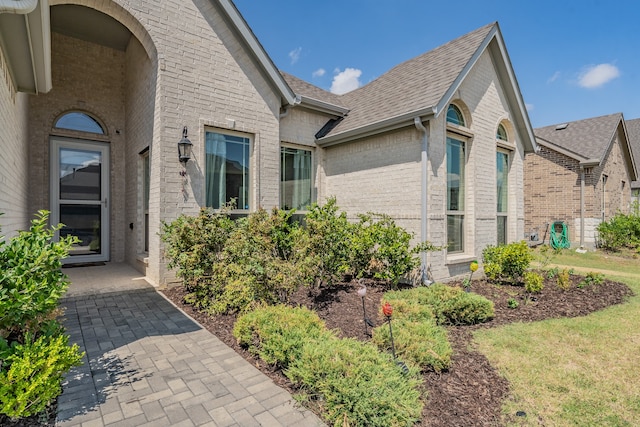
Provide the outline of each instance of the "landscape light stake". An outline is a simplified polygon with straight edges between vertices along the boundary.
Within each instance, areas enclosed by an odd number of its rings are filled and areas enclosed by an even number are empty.
[[[382,308],[383,313],[386,317],[389,325],[392,354],[395,362],[402,370],[405,375],[409,372],[408,368],[405,363],[401,361],[396,359],[395,349],[392,330],[391,320],[392,312],[393,314],[393,309],[389,302],[385,302]]]
[[[358,289],[357,294],[362,298],[363,317],[365,332],[366,337],[367,336],[371,336],[370,335],[367,328],[367,326],[375,327],[372,321],[366,317],[365,299],[366,293],[367,291],[366,286],[362,285],[362,287]]]

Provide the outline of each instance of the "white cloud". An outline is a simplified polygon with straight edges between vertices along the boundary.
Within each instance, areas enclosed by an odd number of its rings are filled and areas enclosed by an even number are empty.
[[[296,63],[299,60],[302,49],[302,47],[299,47],[295,49],[291,51],[290,51],[288,55],[289,55],[291,62],[292,65]]]
[[[604,63],[606,64],[599,64],[594,66],[590,66],[587,68],[580,74],[578,84],[585,88],[597,88],[614,79],[620,76],[620,70],[614,65]]]
[[[332,93],[339,94],[343,94],[358,88],[362,85],[359,79],[362,74],[361,70],[353,68],[345,68],[343,72],[336,68],[335,73],[330,90]]]
[[[534,110],[534,104],[526,103],[525,102],[525,107],[527,111],[531,111]]]
[[[561,75],[560,71],[556,71],[547,81],[547,83],[552,83],[556,81],[560,76]]]
[[[320,68],[312,73],[312,77],[321,77],[325,75],[326,71],[325,69],[321,68]]]

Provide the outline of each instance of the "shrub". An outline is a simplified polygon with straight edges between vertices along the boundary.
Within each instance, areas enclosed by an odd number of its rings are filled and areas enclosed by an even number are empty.
[[[335,197],[331,197],[323,206],[314,203],[305,217],[306,229],[308,237],[304,255],[312,259],[316,269],[317,285],[321,282],[331,284],[340,279],[349,269],[350,258],[348,241],[349,242],[353,227],[347,220],[346,213],[338,213],[338,208]]]
[[[568,290],[570,287],[571,283],[569,279],[570,279],[570,277],[569,270],[565,268],[558,272],[557,279],[557,285],[560,289],[564,290]]]
[[[578,288],[582,288],[593,285],[598,285],[603,283],[604,279],[604,275],[599,273],[593,272],[588,272],[584,279],[580,281],[580,282],[577,286]]]
[[[451,363],[452,348],[448,340],[447,331],[442,326],[438,326],[433,319],[429,320],[415,321],[398,315],[396,320],[392,320],[394,343],[396,353],[403,361],[412,363],[419,366],[421,370],[431,369],[438,372],[448,369]],[[387,323],[373,329],[372,342],[380,349],[387,352],[391,351],[390,329]],[[394,305],[394,313],[397,313],[396,309],[397,305]]]
[[[299,358],[295,360],[290,368],[285,371],[287,376],[296,384],[300,385],[315,397],[322,410],[323,417],[333,426],[411,426],[420,419],[423,404],[420,399],[419,387],[421,383],[416,369],[409,368],[409,374],[405,376],[389,354],[380,353],[374,346],[351,339],[334,339],[313,340],[304,345]]]
[[[494,246],[487,246],[483,251],[483,260],[485,273],[491,280],[495,280],[519,282],[533,259],[533,255],[525,240],[504,245]]]
[[[419,287],[408,290],[389,292],[385,294],[384,300],[391,302],[403,299],[407,301],[411,301],[420,306],[427,306],[439,325],[449,324],[450,325],[473,324],[484,322],[494,317],[494,306],[493,302],[481,296],[464,290],[458,287],[454,287],[443,284],[435,284],[427,287]]]
[[[518,301],[513,298],[509,298],[507,302],[507,304],[508,308],[512,309],[516,309],[519,305]]]
[[[640,248],[640,215],[636,212],[629,214],[618,213],[608,221],[600,223],[597,228],[598,234],[598,245],[604,249],[615,251],[625,248],[636,249]]]
[[[191,287],[196,286],[198,278],[210,276],[216,263],[222,261],[222,252],[229,237],[235,228],[235,224],[226,211],[232,206],[226,206],[222,211],[216,212],[202,208],[198,216],[181,215],[170,223],[162,223],[161,240],[166,243],[165,254],[169,261],[168,268],[176,268],[176,275],[184,280],[188,290],[195,291]]]
[[[292,360],[297,359],[303,346],[307,341],[321,337],[327,338],[332,336],[316,313],[306,308],[294,308],[281,305],[276,306],[260,308],[239,317],[234,326],[233,333],[239,344],[246,348],[253,354],[257,355],[267,363],[277,365],[284,368],[288,367]]]
[[[528,271],[524,273],[524,282],[526,291],[530,293],[537,293],[541,292],[544,286],[543,281],[544,281],[543,277],[539,274],[532,271]]]
[[[83,354],[79,352],[77,345],[69,346],[63,327],[55,319],[61,313],[57,307],[59,299],[68,288],[68,280],[61,270],[61,260],[66,257],[71,246],[78,240],[74,237],[61,238],[57,243],[53,241],[54,232],[62,226],[47,227],[48,211],[40,211],[31,222],[30,230],[19,233],[8,242],[0,240],[0,412],[12,418],[26,417],[42,411],[61,391],[60,382],[62,375],[72,367],[79,364]]]
[[[419,265],[419,260],[411,249],[410,242],[413,235],[397,225],[388,215],[369,213],[359,215],[360,220],[355,226],[349,242],[350,261],[352,272],[357,278],[366,276],[388,281],[396,285],[401,277]]]
[[[170,258],[170,266],[178,268],[178,276],[182,277],[189,292],[185,300],[199,308],[215,313],[245,312],[260,303],[273,304],[283,302],[300,286],[314,283],[314,259],[305,257],[305,246],[308,242],[301,227],[290,219],[293,213],[275,209],[270,214],[262,209],[234,222],[223,212],[213,213],[203,210],[198,218],[182,216],[164,227],[163,241],[167,242],[167,254]]]
[[[80,365],[83,356],[77,345],[69,346],[67,336],[60,334],[53,336],[44,335],[33,341],[32,336],[29,332],[25,337],[25,344],[15,344],[10,347],[4,340],[0,338],[0,359],[2,366],[0,373],[0,412],[12,418],[20,418],[29,416],[40,412],[55,398],[61,393],[61,384],[62,375],[72,367]]]
[[[52,241],[54,232],[62,226],[51,228],[47,227],[48,211],[39,211],[33,220],[29,231],[22,231],[8,242],[0,240],[0,336],[12,341],[24,342],[23,337],[27,331],[38,332],[41,323],[50,319],[51,313],[56,309],[59,299],[68,288],[68,280],[61,270],[61,259],[67,256],[71,246],[75,241],[74,237],[62,238],[57,242]]]

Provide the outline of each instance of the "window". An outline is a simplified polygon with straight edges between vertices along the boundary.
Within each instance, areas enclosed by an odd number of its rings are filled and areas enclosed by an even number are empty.
[[[236,209],[249,210],[249,182],[250,142],[249,138],[241,136],[207,131],[205,136],[206,164],[206,206],[218,209],[235,199]]]
[[[465,122],[463,114],[457,106],[453,104],[450,104],[447,111],[447,122],[450,123],[461,126],[465,126]]]
[[[98,121],[94,118],[85,113],[79,112],[69,112],[58,118],[54,125],[55,128],[99,134],[105,134],[105,131]]]
[[[465,196],[465,143],[447,136],[446,158],[447,172],[447,243],[449,252],[464,252],[464,212],[465,206],[464,202]]]
[[[312,159],[310,150],[292,148],[288,147],[281,147],[280,195],[280,208],[287,210],[292,209],[303,210],[312,203],[311,170]]]
[[[143,183],[143,189],[142,200],[144,220],[144,252],[148,252],[149,248],[149,205],[150,183],[150,161],[149,150],[147,149],[141,153],[142,161],[143,177],[142,175]]]
[[[508,209],[508,181],[509,153],[502,151],[498,151],[496,157],[496,176],[497,188],[496,192],[497,204],[497,244],[499,245],[507,243],[507,228],[508,218],[507,213]]]
[[[496,134],[496,139],[502,141],[508,141],[508,138],[507,133],[505,128],[501,123],[498,127]]]

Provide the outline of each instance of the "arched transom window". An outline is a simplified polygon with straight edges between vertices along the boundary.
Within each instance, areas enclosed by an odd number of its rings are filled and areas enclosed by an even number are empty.
[[[506,141],[508,141],[508,136],[505,128],[503,124],[499,124],[498,129],[497,127],[496,138],[497,140]]]
[[[447,122],[450,123],[461,126],[466,126],[465,122],[464,117],[460,109],[454,104],[450,104],[447,111]]]
[[[98,134],[104,135],[105,133],[104,129],[100,123],[97,120],[86,113],[76,111],[67,113],[57,119],[54,125],[55,128]]]

